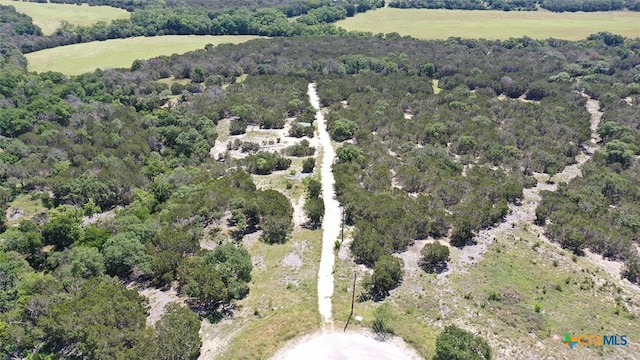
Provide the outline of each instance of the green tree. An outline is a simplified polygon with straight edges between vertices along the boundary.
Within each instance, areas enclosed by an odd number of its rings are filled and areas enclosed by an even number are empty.
[[[141,338],[142,332],[145,328],[146,318],[144,300],[136,290],[130,290],[114,279],[102,277],[88,280],[82,283],[78,288],[68,296],[61,297],[52,304],[43,316],[38,320],[38,326],[47,336],[43,348],[45,352],[52,352],[61,357],[104,359],[115,359],[122,358]]]
[[[74,276],[88,278],[88,277],[104,275],[105,269],[104,260],[102,254],[94,247],[77,246],[72,249],[70,255],[71,271]]]
[[[127,277],[136,269],[144,272],[147,269],[150,258],[146,252],[145,247],[134,233],[122,233],[114,236],[105,242],[102,252],[108,274],[115,276]]]
[[[421,251],[422,258],[419,264],[427,271],[432,272],[436,271],[440,271],[446,268],[446,264],[450,259],[450,251],[448,247],[444,245],[440,244],[440,242],[436,240],[435,242],[425,244]]]
[[[302,173],[312,173],[316,165],[315,158],[311,157],[310,157],[303,160],[302,171]]]
[[[324,215],[325,208],[323,199],[318,197],[314,198],[308,198],[305,203],[304,208],[305,213],[309,220],[309,225],[314,228],[318,227],[321,223],[322,219]]]
[[[82,233],[82,229],[80,225],[81,219],[81,211],[67,205],[63,205],[50,212],[50,221],[46,223],[43,228],[43,236],[46,244],[50,245],[54,245],[56,249],[61,250],[72,245],[76,241],[79,239]]]
[[[331,135],[332,139],[339,142],[350,139],[352,138],[358,129],[358,125],[353,121],[346,119],[341,119],[334,122],[331,131]]]
[[[435,67],[433,63],[426,63],[421,67],[419,71],[419,75],[424,76],[426,76],[430,78],[433,78],[435,74]]]
[[[402,261],[398,258],[390,255],[382,255],[375,263],[374,265],[372,289],[371,289],[374,296],[384,296],[388,295],[389,291],[398,286],[402,279],[403,275]]]
[[[308,178],[307,183],[307,198],[311,198],[310,199],[319,197],[321,192],[322,186],[321,182],[313,178]]]
[[[362,159],[364,155],[363,155],[362,151],[355,146],[351,144],[345,144],[336,150],[337,156],[340,162],[347,162],[358,161]]]
[[[492,351],[486,340],[469,332],[459,328],[454,325],[448,325],[440,335],[436,338],[436,354],[432,360],[491,360]]]
[[[277,243],[281,244],[286,242],[288,234],[291,230],[292,226],[290,218],[280,217],[269,217],[261,220],[260,226],[263,231],[262,237],[264,241],[270,244],[274,244]]]
[[[2,235],[5,242],[4,246],[6,251],[15,251],[28,256],[26,260],[30,261],[40,253],[43,243],[43,238],[37,225],[31,221],[27,220],[22,220],[17,229],[15,228],[10,229]]]
[[[634,255],[625,261],[624,267],[622,271],[622,277],[626,278],[631,282],[636,284],[640,284],[640,258],[638,255]]]
[[[204,257],[195,256],[186,258],[178,267],[178,276],[181,286],[181,291],[193,298],[206,308],[210,310],[216,310],[218,306],[228,304],[233,300],[241,299],[249,292],[248,283],[251,278],[252,263],[248,251],[241,245],[236,245],[232,243],[227,243],[218,246],[212,251],[206,253]]]
[[[165,360],[184,359],[197,359],[200,354],[200,349],[202,344],[199,333],[201,323],[197,315],[188,308],[174,303],[170,303],[165,308],[165,312],[161,318],[155,325],[154,330],[158,353],[156,358]]]

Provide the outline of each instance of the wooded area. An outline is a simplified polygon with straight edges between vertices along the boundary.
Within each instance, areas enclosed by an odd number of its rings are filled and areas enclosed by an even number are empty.
[[[585,94],[599,101],[604,111],[601,148],[583,167],[583,175],[545,195],[536,215],[551,239],[579,254],[586,247],[609,258],[625,261],[625,277],[640,283],[640,262],[635,246],[639,243],[640,41],[602,32],[579,42],[522,38],[499,41],[452,39],[441,41],[419,41],[394,34],[371,36],[343,33],[336,36],[255,40],[242,45],[210,47],[190,53],[134,62],[130,70],[107,70],[70,77],[55,72],[29,73],[16,42],[39,33],[26,17],[3,10],[0,75],[0,197],[3,233],[0,237],[0,356],[56,356],[72,358],[171,358],[172,353],[195,359],[199,316],[224,310],[251,291],[251,257],[238,238],[261,230],[261,240],[269,244],[286,242],[292,229],[293,208],[288,198],[278,191],[257,189],[250,173],[261,175],[290,168],[292,157],[308,157],[315,152],[306,142],[278,153],[261,150],[249,142],[236,144],[251,154],[242,159],[210,157],[210,150],[220,138],[215,125],[228,120],[230,134],[244,133],[249,125],[267,129],[283,127],[286,119],[295,118],[292,133],[304,135],[314,116],[305,92],[309,82],[316,82],[323,105],[328,107],[328,130],[340,144],[334,169],[338,198],[346,210],[347,223],[355,226],[351,250],[357,260],[374,269],[371,294],[382,297],[402,280],[402,261],[390,255],[402,251],[416,239],[451,237],[451,245],[465,247],[479,230],[501,223],[510,206],[522,200],[524,189],[535,185],[534,172],[555,174],[571,163],[591,137]],[[164,288],[175,280],[189,307],[171,307],[155,326],[145,329],[146,301],[124,284]],[[7,220],[6,208],[17,199],[28,199],[48,209],[23,220]],[[324,205],[310,184],[306,210],[312,227],[319,225]],[[220,241],[213,250],[202,249],[199,242],[224,222],[233,235]],[[266,10],[228,10],[232,13],[268,15]],[[107,211],[104,221],[93,222],[91,216]],[[308,159],[305,166],[309,173],[316,164]],[[285,13],[271,12],[287,22]],[[434,78],[442,91],[434,93]]]

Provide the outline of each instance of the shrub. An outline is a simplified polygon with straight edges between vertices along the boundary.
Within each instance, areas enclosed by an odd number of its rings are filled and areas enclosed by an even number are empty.
[[[311,157],[310,157],[303,160],[302,171],[302,173],[312,173],[315,167],[315,158]]]
[[[492,351],[486,340],[469,332],[459,328],[454,325],[448,325],[440,335],[436,338],[436,354],[432,360],[487,360],[491,359]]]
[[[439,241],[436,241],[432,243],[425,244],[421,251],[422,258],[420,262],[420,266],[426,271],[431,272],[440,272],[446,268],[446,264],[450,259],[450,251],[448,247],[439,243]]]

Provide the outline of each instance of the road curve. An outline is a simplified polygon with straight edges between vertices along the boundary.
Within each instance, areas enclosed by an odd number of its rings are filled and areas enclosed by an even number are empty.
[[[334,286],[333,269],[335,260],[334,253],[334,242],[338,237],[340,230],[340,205],[336,198],[334,186],[335,182],[331,167],[335,158],[335,154],[323,115],[320,111],[320,101],[317,93],[315,84],[310,83],[308,87],[308,94],[310,103],[317,110],[315,118],[318,125],[320,146],[321,144],[323,151],[322,163],[320,171],[321,175],[322,191],[322,195],[325,207],[325,211],[322,223],[323,234],[322,241],[322,249],[318,275],[318,306],[320,314],[324,323],[332,323],[332,305],[331,300],[333,293]]]

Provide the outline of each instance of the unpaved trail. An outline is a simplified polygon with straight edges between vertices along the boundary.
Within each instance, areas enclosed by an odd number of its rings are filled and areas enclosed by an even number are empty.
[[[308,89],[308,94],[310,102],[317,112],[315,118],[318,125],[320,146],[323,148],[323,154],[321,170],[322,195],[325,207],[325,211],[322,223],[323,234],[322,243],[322,250],[318,276],[318,305],[320,314],[324,323],[332,323],[332,305],[331,301],[334,286],[333,269],[335,260],[334,253],[334,243],[339,234],[340,228],[340,215],[339,202],[337,201],[334,187],[335,181],[331,167],[335,158],[335,152],[331,144],[331,140],[329,135],[325,121],[324,116],[320,110],[320,103],[315,84],[309,84]]]

